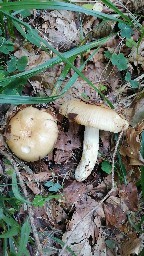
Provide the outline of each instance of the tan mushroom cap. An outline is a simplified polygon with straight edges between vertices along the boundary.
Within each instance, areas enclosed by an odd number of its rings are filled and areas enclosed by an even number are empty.
[[[6,141],[9,147],[14,154],[19,158],[26,161],[36,161],[44,157],[52,150],[57,139],[58,133],[58,129],[57,125],[56,120],[52,115],[48,113],[43,110],[39,110],[33,107],[28,107],[18,112],[10,121],[7,130],[7,135]]]
[[[116,133],[121,131],[123,129],[127,129],[129,125],[128,122],[119,115],[112,109],[106,106],[102,105],[103,106],[90,105],[78,100],[71,100],[67,102],[66,102],[61,106],[60,111],[61,114],[71,119],[72,119],[79,124],[92,127],[96,127],[97,129],[102,130],[108,131]]]

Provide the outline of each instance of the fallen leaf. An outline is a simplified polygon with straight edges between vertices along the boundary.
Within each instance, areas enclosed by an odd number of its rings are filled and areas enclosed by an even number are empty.
[[[134,128],[128,128],[126,132],[126,139],[123,144],[120,148],[120,152],[124,157],[128,156],[130,161],[129,165],[142,165],[144,164],[144,160],[141,155],[140,152],[140,146],[141,148],[140,141],[140,135],[141,133],[144,129],[144,123],[142,122],[143,123],[139,124]]]
[[[126,241],[122,244],[121,249],[121,255],[126,256],[132,256],[130,255],[134,254],[138,255],[140,251],[141,244],[142,242],[140,238],[135,238],[137,239],[129,239],[129,241]]]
[[[121,199],[127,206],[130,211],[137,211],[138,207],[138,194],[137,187],[132,182],[130,183],[126,184],[128,185],[122,184],[121,187],[119,189],[119,195]]]
[[[138,48],[134,46],[132,49],[130,54],[129,55],[129,61],[134,63],[135,66],[141,65],[143,69],[144,67],[144,40],[142,40]]]
[[[101,205],[99,206],[96,214],[93,220],[91,214],[84,217],[91,209],[95,208],[96,204],[95,200],[94,200],[89,197],[87,197],[87,199],[82,200],[80,204],[76,205],[76,209],[70,221],[67,226],[67,230],[64,234],[62,240],[66,243],[67,241],[67,244],[77,255],[82,256],[92,256],[91,247],[89,243],[89,238],[91,238],[92,242],[93,244],[95,240],[95,231],[99,232],[99,228],[101,224],[101,217],[104,217],[104,213]],[[68,255],[70,254],[65,253],[64,256]],[[97,221],[93,221],[96,217]],[[96,225],[97,222],[98,228]]]
[[[55,146],[55,148],[66,151],[71,151],[75,149],[80,147],[81,145],[80,141],[80,137],[78,135],[79,129],[79,125],[78,125],[75,123],[70,123],[69,128],[67,132],[65,132],[62,130],[59,131],[59,136]]]
[[[69,206],[70,205],[76,204],[78,202],[82,199],[85,198],[87,190],[86,185],[82,183],[75,181],[72,182],[72,183],[63,189],[63,193],[65,200],[65,204]]]
[[[107,225],[116,226],[114,227],[121,228],[124,223],[125,223],[126,219],[126,212],[127,208],[125,208],[123,204],[122,205],[120,199],[114,196],[110,196],[108,200],[104,204],[104,209]]]

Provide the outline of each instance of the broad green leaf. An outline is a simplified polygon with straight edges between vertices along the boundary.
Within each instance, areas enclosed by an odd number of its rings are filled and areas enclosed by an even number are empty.
[[[118,27],[120,28],[120,32],[121,36],[126,38],[130,39],[133,33],[134,33],[131,27],[130,26],[123,23],[118,23]]]
[[[109,59],[111,59],[113,53],[112,53],[108,50],[104,52],[104,56]]]
[[[57,192],[63,187],[58,183],[54,183],[53,181],[49,181],[44,184],[44,185],[50,189],[47,189],[51,192]]]
[[[7,71],[10,73],[14,72],[17,68],[17,58],[15,57],[11,57],[11,58],[7,63]]]
[[[17,256],[20,256],[27,255],[27,250],[26,248],[28,243],[29,237],[31,230],[31,229],[28,219],[27,219],[23,225],[21,229],[21,234],[20,241],[19,243]]]
[[[127,57],[126,59],[123,53],[118,53],[120,54],[113,53],[111,59],[112,64],[116,66],[117,67],[119,71],[126,70],[128,67],[128,62]]]
[[[107,161],[103,161],[101,165],[101,169],[108,174],[110,174],[112,169],[112,168],[111,164]]]
[[[10,40],[6,40],[4,37],[0,37],[0,52],[4,53],[5,54],[9,54],[10,52],[14,50],[14,45]]]
[[[41,195],[36,195],[34,199],[33,200],[32,204],[37,207],[43,207],[45,203],[46,199],[46,198]]]
[[[139,82],[131,79],[131,75],[130,72],[127,72],[125,76],[125,80],[130,83],[132,88],[134,88],[134,89],[139,87]]]
[[[139,86],[139,82],[134,80],[130,80],[131,87],[134,89],[138,88]]]
[[[137,43],[131,38],[128,39],[127,37],[126,42],[126,46],[130,48],[134,47],[132,46],[137,47]]]
[[[131,76],[130,72],[127,72],[125,76],[125,80],[128,82],[131,81]]]
[[[27,56],[22,56],[21,58],[17,60],[17,69],[20,71],[24,71],[27,65],[28,61],[28,60]]]

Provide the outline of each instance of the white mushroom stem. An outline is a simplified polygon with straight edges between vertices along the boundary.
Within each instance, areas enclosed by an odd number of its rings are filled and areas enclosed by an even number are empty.
[[[99,146],[99,129],[87,126],[85,128],[83,146],[83,151],[81,160],[75,171],[75,176],[76,180],[80,182],[86,179],[91,173],[96,163],[98,154]]]

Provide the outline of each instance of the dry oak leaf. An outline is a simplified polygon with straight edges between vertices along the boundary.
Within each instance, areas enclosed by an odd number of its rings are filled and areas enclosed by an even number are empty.
[[[135,66],[141,65],[143,69],[144,67],[144,41],[143,39],[138,48],[134,46],[131,51],[130,55],[129,56],[129,61],[134,63]]]
[[[124,157],[128,156],[129,157],[130,165],[142,165],[144,164],[144,160],[141,155],[140,152],[140,146],[141,148],[140,141],[140,135],[141,133],[144,129],[144,122],[140,123],[142,124],[138,124],[135,128],[128,128],[126,132],[126,140],[122,146],[120,148],[120,152]]]
[[[121,199],[127,206],[130,211],[137,211],[138,207],[138,194],[137,187],[132,182],[125,185],[126,184],[121,185],[121,187],[119,189],[119,195]]]
[[[37,174],[29,174],[23,171],[21,172],[23,180],[25,181],[27,185],[35,195],[40,194],[42,192],[39,188],[38,184],[36,183],[41,182],[47,181],[50,178],[51,174],[50,172],[41,172]]]
[[[77,204],[79,201],[80,200],[84,198],[86,194],[87,190],[87,188],[85,184],[75,181],[74,181],[66,187],[64,188],[63,193],[65,200],[65,204],[69,206],[70,205]]]
[[[126,219],[126,211],[128,210],[126,206],[125,205],[121,203],[121,201],[118,197],[112,196],[111,195],[104,205],[104,211],[106,219],[106,221],[107,225],[116,226],[114,227],[121,228],[124,223],[125,223]]]
[[[47,12],[43,17],[43,18],[46,24],[43,24],[42,28],[46,31],[44,31],[47,35],[47,36],[51,43],[61,51],[63,51],[75,46],[76,45],[79,43],[80,39],[80,34],[75,21],[75,14],[69,11],[63,10],[53,10],[55,11]]]
[[[78,135],[79,129],[79,125],[75,124],[76,123],[71,123],[69,126],[69,128],[67,132],[65,132],[62,130],[59,131],[59,136],[57,141],[55,145],[55,148],[66,151],[71,151],[75,149],[80,147],[81,146],[80,139]]]
[[[126,256],[130,256],[134,254],[135,256],[135,254],[138,255],[140,251],[140,249],[142,242],[140,238],[136,238],[136,239],[131,238],[129,241],[123,243],[121,247],[121,255]]]
[[[97,213],[94,220],[91,215],[88,215],[84,218],[85,215],[95,207],[97,203],[92,199],[88,196],[86,201],[86,199],[82,201],[78,204],[76,205],[76,209],[72,217],[72,218],[67,227],[67,232],[65,232],[62,239],[66,244],[67,241],[67,245],[77,254],[75,255],[84,256],[92,256],[91,247],[89,243],[89,239],[91,236],[93,244],[95,241],[95,231],[97,231],[97,234],[101,225],[101,217],[104,217],[104,213],[101,205],[100,207],[99,205]],[[64,255],[64,256],[68,256],[69,255],[66,251]]]

